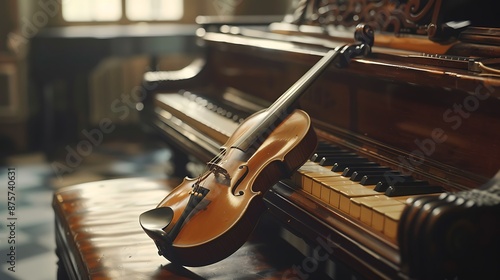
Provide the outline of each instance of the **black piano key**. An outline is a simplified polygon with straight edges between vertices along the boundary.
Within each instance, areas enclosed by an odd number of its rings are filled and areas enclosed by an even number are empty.
[[[315,162],[317,157],[318,158],[319,156],[318,162],[324,155],[325,154],[343,152],[348,152],[348,151],[340,147],[327,143],[323,142],[319,142],[316,148],[315,152],[310,159]]]
[[[385,192],[389,187],[390,186],[419,186],[428,185],[428,182],[426,181],[416,180],[413,180],[409,181],[401,181],[391,184],[386,181],[382,181],[378,183],[377,184],[374,189],[375,191],[380,192]]]
[[[357,170],[353,172],[350,178],[350,180],[358,182],[361,181],[364,176],[382,176],[385,174],[390,174],[390,176],[397,176],[401,175],[399,172],[395,171],[375,170]]]
[[[389,186],[386,182],[382,181],[379,181],[376,185],[374,189],[375,191],[380,192],[385,192]]]
[[[365,158],[357,156],[356,154],[352,155],[340,155],[328,157],[323,157],[319,162],[320,165],[324,166],[328,166],[333,165],[336,163],[351,163],[364,162],[368,162],[369,160]]]
[[[338,162],[334,164],[331,170],[335,172],[342,172],[346,169],[345,168],[352,166],[363,167],[377,166],[381,166],[380,165],[374,162],[368,161],[359,161],[357,162]]]
[[[218,98],[210,98],[206,96],[187,91],[179,92],[181,94],[192,102],[193,102],[205,108],[221,115],[229,118],[233,118],[234,121],[238,121],[247,117],[253,113],[246,110],[241,110],[235,107],[226,100]]]
[[[358,166],[352,165],[354,166],[349,166],[344,169],[342,175],[346,177],[350,177],[356,171],[375,171],[375,170],[383,172],[387,172],[391,170],[390,168],[382,166]]]
[[[317,152],[312,155],[310,159],[312,161],[316,162],[320,162],[322,158],[330,158],[339,156],[343,157],[352,156],[352,157],[357,156],[355,153],[346,151],[337,151],[333,152],[329,151],[331,152]]]
[[[413,195],[426,194],[440,193],[443,192],[443,188],[439,186],[427,185],[414,185],[400,186],[396,186],[390,185],[385,192],[385,195],[390,197],[399,196]]]
[[[360,180],[360,184],[363,185],[375,185],[382,182],[386,182],[388,178],[385,174],[385,173],[382,175],[366,175]],[[396,177],[398,181],[414,181],[413,177],[409,176],[401,175],[394,175],[390,174],[388,176],[392,179],[396,179]]]

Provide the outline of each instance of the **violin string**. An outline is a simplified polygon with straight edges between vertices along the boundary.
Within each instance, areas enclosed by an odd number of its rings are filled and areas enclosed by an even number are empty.
[[[274,102],[271,106],[266,109],[266,115],[263,121],[251,130],[244,134],[242,138],[235,143],[235,146],[241,147],[244,144],[248,145],[245,148],[254,144],[259,135],[265,132],[267,128],[280,119],[283,119],[290,114],[289,110],[292,104],[304,93],[305,93],[312,81],[319,76],[328,65],[339,55],[340,51],[345,46],[339,46],[333,50],[331,50],[326,54],[298,80]]]
[[[206,177],[205,175],[208,171],[213,172],[213,171],[215,167],[213,167],[209,168],[209,165],[214,164],[221,159],[224,154],[224,150],[221,150],[218,154],[211,159],[205,166],[203,171],[201,173],[197,178],[194,189],[194,191],[198,191],[201,186],[200,183],[202,183],[202,178]]]
[[[291,105],[298,97],[304,93],[306,88],[304,86],[310,83],[311,78],[318,75],[319,70],[327,66],[331,60],[337,56],[338,51],[337,50],[328,53],[319,61],[294,84],[274,102],[271,106],[266,109],[266,114],[260,124],[244,134],[233,146],[240,147],[246,142],[247,147],[254,145],[259,136],[265,132],[271,125],[281,118],[288,116],[290,112],[288,110]],[[224,151],[222,150],[206,165],[214,164],[223,155]],[[203,175],[198,176],[198,186]],[[205,170],[203,174],[208,171]]]
[[[250,133],[250,136],[238,141],[235,146],[239,146],[246,141],[251,140],[247,138],[251,138],[252,142],[253,143],[249,143],[249,146],[254,145],[255,141],[258,137],[252,137],[256,134],[262,134],[270,126],[279,119],[289,115],[288,109],[290,99],[294,100],[293,96],[297,95],[300,85],[295,84],[274,102],[271,106],[266,109],[266,114],[263,120],[260,124],[253,128]],[[213,164],[219,160],[224,155],[224,150],[221,150],[215,157],[210,160],[201,174],[198,178],[197,182],[196,187],[200,186],[201,179],[206,172],[209,171],[213,172],[213,166],[210,170],[209,165]],[[308,76],[311,76],[311,74],[307,72]]]
[[[266,132],[269,127],[279,119],[284,118],[290,114],[289,108],[297,98],[305,92],[309,85],[319,73],[323,72],[322,69],[326,68],[337,56],[339,54],[340,46],[333,50],[330,51],[324,56],[295,83],[276,100],[271,106],[266,109],[266,114],[261,122],[256,126],[242,135],[234,144],[235,147],[246,149],[251,146],[258,145],[257,140],[260,136]],[[194,186],[196,192],[205,181],[204,179],[209,175],[208,171],[213,172],[216,167],[214,163],[219,162],[225,151],[221,150],[214,158],[207,163],[203,172],[198,177]]]

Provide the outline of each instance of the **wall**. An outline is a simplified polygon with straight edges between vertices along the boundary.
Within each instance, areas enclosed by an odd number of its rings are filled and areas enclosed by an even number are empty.
[[[29,129],[28,125],[30,113],[28,95],[27,76],[28,68],[26,56],[26,49],[28,40],[19,36],[23,20],[30,11],[33,2],[29,1],[4,0],[0,2],[0,162],[4,155],[20,151],[25,151],[28,147]],[[15,38],[20,38],[24,44],[23,48],[18,49],[13,47],[12,43]]]

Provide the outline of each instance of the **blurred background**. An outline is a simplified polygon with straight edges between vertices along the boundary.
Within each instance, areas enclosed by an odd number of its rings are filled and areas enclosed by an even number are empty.
[[[0,279],[55,279],[57,259],[54,252],[53,214],[51,204],[53,191],[58,188],[84,182],[123,177],[168,177],[172,169],[169,148],[154,134],[146,131],[138,116],[143,104],[135,102],[133,98],[145,72],[151,70],[175,70],[183,68],[203,52],[196,35],[198,16],[285,15],[291,10],[294,0],[37,0],[1,0],[0,5],[0,185],[6,186],[8,168],[14,168],[16,173],[15,204],[17,221],[16,236],[17,265],[15,274],[9,271],[5,253],[8,248],[7,215],[7,189],[0,190]]]

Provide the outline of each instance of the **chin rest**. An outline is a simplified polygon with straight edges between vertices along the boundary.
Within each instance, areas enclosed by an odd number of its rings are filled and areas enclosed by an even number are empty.
[[[301,263],[305,258],[280,240],[269,240],[278,237],[277,228],[264,216],[249,241],[235,253],[226,259],[208,266],[192,268],[179,267],[172,264],[166,259],[158,255],[154,242],[144,231],[139,222],[139,216],[144,212],[154,208],[180,181],[174,180],[157,180],[140,178],[99,181],[62,188],[54,193],[53,206],[55,213],[57,252],[60,259],[59,278],[82,279],[224,279],[228,277],[232,279],[280,279],[293,272],[293,266]]]

